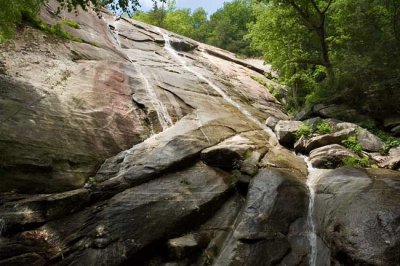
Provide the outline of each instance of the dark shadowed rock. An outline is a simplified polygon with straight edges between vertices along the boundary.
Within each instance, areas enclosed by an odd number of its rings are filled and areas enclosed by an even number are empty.
[[[295,141],[295,134],[302,124],[302,122],[298,121],[287,121],[281,120],[276,124],[275,128],[275,132],[277,136],[280,143],[284,145],[291,146]]]
[[[139,263],[141,257],[140,253],[148,246],[160,244],[160,240],[179,236],[187,230],[193,229],[209,218],[218,209],[229,194],[231,186],[229,176],[199,163],[194,166],[137,187],[126,190],[106,202],[77,213],[67,218],[49,223],[38,229],[21,233],[12,239],[29,250],[40,250],[47,258],[52,257],[64,256],[64,259],[61,264],[73,264],[96,265],[104,263],[108,265],[117,265],[126,260]],[[67,249],[69,255],[65,256]],[[35,248],[29,248],[32,244]],[[49,246],[55,247],[49,250]]]
[[[378,169],[363,170],[346,167],[334,170],[322,177],[317,188],[316,207],[317,226],[319,234],[331,251],[331,265],[396,265],[400,260],[400,237],[398,230],[400,223],[400,209],[398,205],[400,198],[400,172]]]
[[[32,224],[38,224],[69,215],[83,208],[89,201],[89,192],[85,189],[80,189],[56,194],[44,195],[38,195],[31,197],[27,197],[25,194],[20,196],[24,199],[17,200],[7,199],[7,195],[4,195],[0,200],[5,201],[0,207],[1,218],[5,226],[2,231],[7,234],[10,230],[12,232],[22,227]]]
[[[371,125],[375,125],[376,123],[374,120],[369,117],[359,113],[357,110],[349,108],[343,105],[338,105],[332,104],[330,105],[318,104],[313,107],[314,114],[315,113],[320,116],[326,118],[333,118],[341,120],[349,121],[353,122],[370,124]]]
[[[344,164],[343,161],[345,158],[352,157],[360,158],[356,154],[342,146],[337,144],[330,145],[324,146],[311,151],[309,159],[312,165],[317,168],[326,168],[330,169],[335,168]]]
[[[215,146],[206,149],[201,152],[201,159],[206,163],[213,166],[229,170],[233,168],[235,164],[239,164],[239,160],[243,159],[246,152],[251,153],[255,146],[250,140],[239,135],[237,135],[224,141]]]
[[[183,51],[187,52],[196,49],[198,46],[198,44],[194,41],[187,38],[181,38],[183,37],[177,38],[176,37],[171,39],[170,41],[173,48],[179,51]]]
[[[307,191],[304,185],[295,178],[279,170],[272,170],[263,169],[255,176],[250,185],[248,196],[243,212],[240,217],[233,233],[230,234],[220,254],[214,261],[214,265],[270,265],[275,262],[283,260],[285,256],[292,248],[288,237],[290,225],[300,218],[306,216],[307,202]]]

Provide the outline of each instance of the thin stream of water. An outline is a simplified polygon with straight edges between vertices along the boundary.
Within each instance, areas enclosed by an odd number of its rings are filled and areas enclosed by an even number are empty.
[[[165,49],[189,72],[193,74],[206,83],[219,94],[223,97],[224,100],[236,108],[244,115],[267,133],[270,137],[272,139],[277,143],[276,137],[272,130],[259,121],[254,117],[248,111],[243,108],[236,102],[232,99],[219,87],[200,73],[191,67],[187,65],[186,61],[181,57],[178,54],[175,49],[171,46],[170,39],[169,35],[163,31],[159,28],[157,28],[158,32],[163,36],[165,43]]]
[[[314,216],[315,194],[315,187],[317,184],[323,170],[314,168],[309,160],[307,156],[301,156],[307,164],[308,171],[308,175],[306,184],[308,188],[309,192],[309,201],[307,219],[307,235],[309,242],[310,246],[309,263],[310,266],[316,266],[317,256],[317,239],[315,223]]]
[[[163,130],[165,130],[173,125],[173,122],[167,110],[157,95],[157,94],[150,84],[148,80],[144,74],[140,66],[137,63],[135,66],[141,79],[143,80],[146,93],[148,96],[153,107],[157,114],[158,119]],[[126,57],[130,59],[129,55],[124,52],[119,37],[119,33],[117,25],[118,21],[112,25],[107,23],[108,28],[112,35],[116,43],[118,50],[124,53]]]

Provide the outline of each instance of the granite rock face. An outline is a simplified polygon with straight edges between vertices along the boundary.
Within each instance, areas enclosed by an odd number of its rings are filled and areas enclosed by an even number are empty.
[[[241,60],[233,54],[133,20],[115,17],[104,11],[100,20],[93,11],[79,12],[79,16],[67,13],[60,16],[79,23],[79,29],[62,26],[64,30],[79,38],[82,42],[63,40],[29,27],[23,28],[14,41],[0,46],[1,75],[0,84],[0,265],[307,265],[310,254],[307,219],[310,194],[306,182],[308,173],[305,161],[279,144],[275,135],[263,122],[269,119],[288,120],[281,105],[265,88],[252,78],[256,76],[270,84],[276,84],[265,77],[263,65],[255,60]],[[315,215],[318,226],[320,261],[346,263],[389,264],[397,259],[398,239],[398,173],[379,169],[366,171],[352,170],[336,170],[323,178],[318,186]],[[40,13],[46,23],[53,24],[60,20],[51,1]],[[351,185],[351,189],[337,185],[340,181]],[[353,211],[357,214],[349,223],[346,219]],[[379,233],[385,240],[373,243]],[[355,226],[367,219],[371,225]],[[342,225],[337,239],[336,223]],[[169,44],[164,34],[172,36]],[[376,191],[384,191],[380,199]],[[355,237],[345,232],[356,232]],[[373,183],[373,189],[364,185]],[[378,227],[373,233],[372,225]]]

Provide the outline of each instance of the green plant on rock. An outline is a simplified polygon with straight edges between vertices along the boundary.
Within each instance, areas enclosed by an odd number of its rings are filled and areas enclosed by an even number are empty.
[[[251,78],[260,84],[265,87],[269,90],[271,90],[268,83],[262,79],[256,76],[251,76]]]
[[[387,154],[388,153],[390,149],[399,147],[400,145],[400,138],[397,138],[381,130],[375,128],[371,128],[371,132],[381,139],[384,142],[384,146],[382,152],[383,154]]]
[[[367,168],[371,167],[371,165],[369,161],[368,157],[356,158],[358,157],[351,156],[343,159],[343,163],[348,166],[360,168]],[[377,166],[373,165],[372,165],[374,169]]]
[[[316,129],[317,133],[322,134],[328,134],[333,132],[333,130],[332,126],[328,123],[324,121],[320,122],[316,127]]]
[[[342,144],[347,148],[360,155],[361,154],[363,150],[361,145],[356,136],[349,136],[347,139],[342,141]]]
[[[65,19],[62,19],[59,23],[63,24],[76,29],[80,29],[80,27],[78,23],[77,22]]]
[[[296,140],[300,139],[303,136],[307,137],[311,135],[312,134],[312,130],[310,126],[306,124],[303,123],[295,133]]]

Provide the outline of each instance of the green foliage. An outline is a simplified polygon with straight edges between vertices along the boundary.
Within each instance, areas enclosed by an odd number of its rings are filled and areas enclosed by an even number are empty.
[[[78,23],[70,20],[64,19],[63,19],[58,23],[64,24],[68,26],[76,29],[80,29],[80,27]]]
[[[363,150],[361,145],[356,136],[349,136],[347,139],[342,141],[342,144],[347,148],[351,150],[357,154],[361,154]]]
[[[320,134],[328,134],[333,132],[333,130],[332,126],[328,123],[324,121],[320,122],[316,127],[316,131]]]
[[[386,154],[388,153],[390,149],[400,147],[400,138],[395,138],[397,137],[392,136],[385,132],[381,130],[374,128],[373,128],[370,130],[384,142],[384,145],[382,153]]]
[[[17,24],[20,24],[24,15],[35,16],[38,12],[42,3],[42,0],[1,0],[0,17],[0,43],[4,42],[13,36],[15,32]]]
[[[175,1],[167,1],[166,5],[154,5],[152,10],[146,12],[140,11],[134,12],[132,18],[147,23],[158,26],[177,33],[194,39],[198,41],[207,43],[236,53],[240,56],[257,56],[261,55],[258,50],[250,46],[251,40],[244,38],[248,31],[247,24],[254,21],[255,17],[252,11],[249,0],[235,0],[233,1],[224,3],[224,6],[218,10],[208,19],[207,14],[204,9],[198,8],[192,12],[190,9],[177,9],[175,6]]]
[[[44,22],[40,19],[35,16],[25,16],[24,18],[25,22],[36,28],[53,35],[61,38],[78,42],[82,42],[82,40],[66,32],[62,29],[62,24],[65,24],[65,20],[62,20],[57,23],[53,25],[48,24]]]
[[[22,23],[24,17],[36,18],[37,15],[42,5],[49,0],[0,0],[0,43],[4,42],[12,37],[15,33],[17,26]],[[70,12],[75,10],[79,7],[85,10],[90,6],[94,8],[98,13],[102,7],[107,6],[115,12],[132,13],[139,5],[139,0],[56,0],[59,4],[58,11],[65,9]],[[56,28],[43,27],[43,29],[51,33],[64,38],[68,38],[70,37],[61,32],[57,25]],[[65,20],[62,23],[74,28],[79,28],[78,24],[74,22]],[[154,2],[164,2],[167,0],[154,0]]]
[[[267,82],[260,78],[256,76],[251,76],[252,79],[256,81],[260,84],[265,87],[270,91],[271,91],[270,86]]]
[[[311,135],[312,134],[312,130],[310,126],[306,124],[303,123],[295,133],[295,135],[296,139],[300,139],[301,136],[303,136],[307,137]]]
[[[347,157],[343,159],[343,163],[348,166],[360,168],[367,168],[371,167],[375,168],[375,165],[371,165],[369,161],[368,157],[356,158],[358,157],[350,156],[352,157]]]
[[[400,111],[399,105],[393,100],[400,97],[400,23],[400,0],[394,0],[317,0],[313,1],[305,0],[261,0],[254,3],[253,10],[257,19],[249,26],[248,38],[252,40],[252,46],[262,50],[264,57],[280,74],[280,81],[291,87],[288,103],[290,109],[299,109],[304,106],[321,102],[332,103],[338,102],[356,107],[377,116]]]

